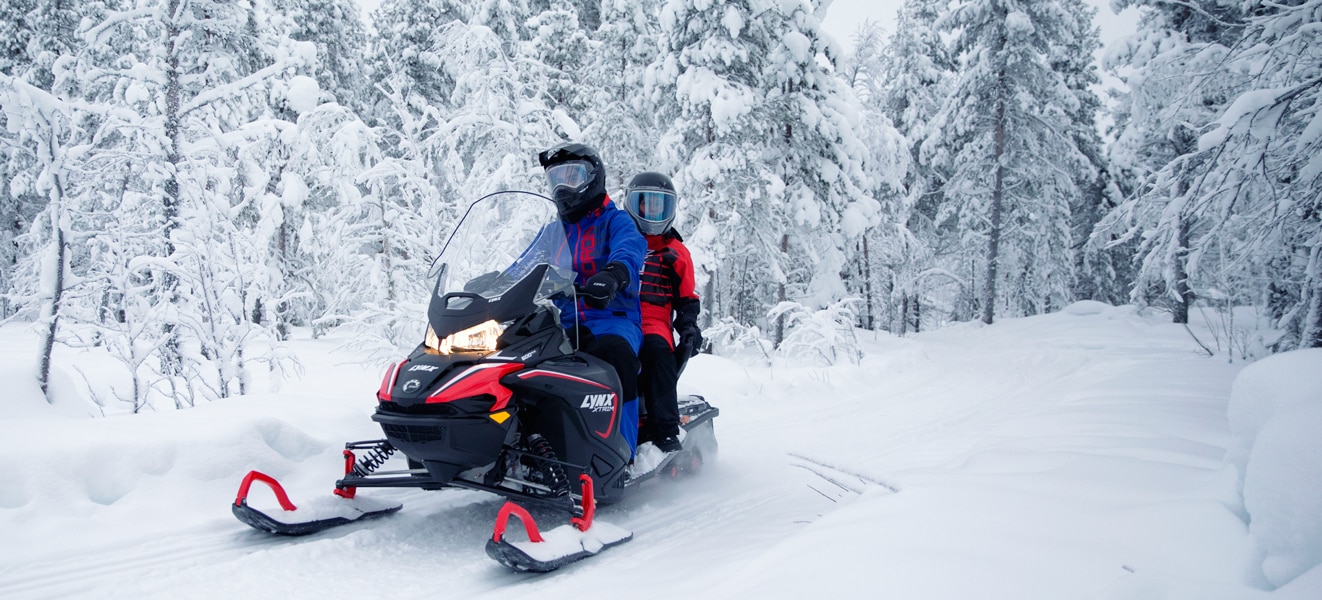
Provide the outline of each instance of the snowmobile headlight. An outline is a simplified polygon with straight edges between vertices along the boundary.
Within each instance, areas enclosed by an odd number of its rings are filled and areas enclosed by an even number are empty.
[[[497,339],[504,330],[505,326],[493,320],[489,320],[480,324],[439,339],[433,329],[429,325],[425,339],[426,347],[441,354],[446,355],[456,352],[488,352],[496,350]]]

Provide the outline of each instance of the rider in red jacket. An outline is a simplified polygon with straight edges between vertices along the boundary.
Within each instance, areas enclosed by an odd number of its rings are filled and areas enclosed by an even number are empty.
[[[643,340],[639,355],[641,369],[638,384],[644,398],[645,420],[639,432],[639,442],[650,441],[663,452],[673,452],[682,449],[676,389],[680,363],[699,352],[703,340],[697,322],[701,302],[695,291],[694,270],[690,254],[681,237],[671,226],[677,207],[677,196],[670,178],[660,173],[644,172],[634,177],[627,188],[625,208],[646,238],[648,249],[640,277],[640,292]],[[679,331],[679,344],[674,343],[673,331]]]

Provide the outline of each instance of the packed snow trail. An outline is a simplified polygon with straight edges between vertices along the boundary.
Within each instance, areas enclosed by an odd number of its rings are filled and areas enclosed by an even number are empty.
[[[1314,597],[1318,587],[1263,592],[1250,567],[1253,551],[1234,497],[1234,477],[1221,460],[1227,444],[1226,397],[1239,366],[1201,356],[1183,330],[1131,309],[1082,305],[1054,315],[1004,321],[994,326],[963,325],[903,339],[865,333],[867,355],[860,366],[767,369],[703,355],[692,362],[680,387],[703,394],[723,412],[715,422],[721,455],[696,478],[647,482],[631,499],[599,510],[597,518],[633,531],[635,540],[548,575],[516,574],[488,559],[482,551],[500,500],[467,491],[362,490],[403,502],[400,514],[298,539],[273,538],[247,528],[228,514],[241,475],[253,467],[282,479],[293,498],[329,492],[339,468],[342,441],[377,437],[370,415],[377,374],[345,366],[325,341],[298,343],[307,374],[278,394],[227,400],[184,411],[110,419],[0,418],[1,431],[13,444],[16,487],[0,497],[0,522],[8,541],[0,551],[0,598],[165,598],[393,596],[581,598],[585,590],[608,590],[641,598],[856,597],[884,590],[896,597],[947,598],[1201,598]]]

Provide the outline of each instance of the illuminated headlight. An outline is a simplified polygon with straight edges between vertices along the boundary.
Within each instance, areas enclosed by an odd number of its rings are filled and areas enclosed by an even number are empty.
[[[496,350],[497,339],[504,330],[504,326],[491,319],[478,325],[452,334],[443,339],[439,339],[433,329],[428,326],[424,342],[427,348],[444,355],[456,352],[488,352]]]

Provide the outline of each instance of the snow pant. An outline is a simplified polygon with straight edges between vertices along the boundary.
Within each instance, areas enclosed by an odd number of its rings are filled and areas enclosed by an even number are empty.
[[[642,441],[655,440],[678,435],[680,423],[678,411],[676,386],[678,377],[678,366],[675,354],[667,340],[659,335],[649,334],[644,336],[639,355],[642,370],[637,381],[644,398],[645,417],[640,433]]]
[[[599,336],[584,337],[581,350],[610,364],[616,371],[621,384],[621,390],[623,395],[620,426],[620,432],[629,444],[631,460],[636,449],[638,438],[638,378],[639,362],[631,344],[621,336],[608,334]]]

